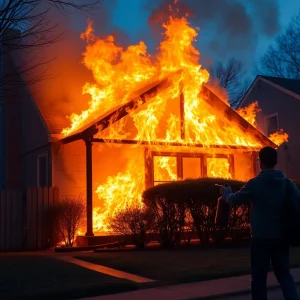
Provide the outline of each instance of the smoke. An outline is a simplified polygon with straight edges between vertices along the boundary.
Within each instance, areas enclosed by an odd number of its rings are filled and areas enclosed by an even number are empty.
[[[118,42],[123,44],[128,42],[128,38],[124,32],[112,24],[114,6],[118,3],[116,0],[102,1],[93,12],[86,13],[81,11],[75,11],[70,14],[66,15],[56,10],[51,10],[48,16],[52,24],[58,24],[53,35],[57,36],[62,34],[58,42],[51,43],[30,54],[27,60],[37,61],[38,58],[41,63],[41,65],[33,69],[35,74],[44,73],[44,79],[35,84],[30,87],[32,94],[40,109],[44,111],[49,111],[61,114],[64,118],[74,112],[79,112],[88,108],[89,96],[82,96],[82,87],[87,81],[93,82],[92,74],[82,63],[82,54],[85,50],[86,45],[84,40],[80,39],[80,35],[86,28],[89,19],[93,21],[95,31],[98,36],[103,37],[109,34],[113,34]]]
[[[247,1],[241,0],[211,0],[207,1],[197,0],[179,0],[174,2],[174,0],[156,0],[158,1],[147,0],[145,9],[150,10],[149,24],[153,27],[153,32],[157,34],[161,23],[167,20],[170,13],[170,9],[172,6],[172,13],[178,16],[189,16],[192,24],[200,27],[200,32],[199,37],[200,45],[203,41],[203,48],[213,56],[219,56],[224,58],[224,53],[230,56],[237,53],[251,53],[255,52],[258,39],[259,36],[273,37],[280,29],[279,18],[279,9],[277,1],[271,0],[251,0]]]
[[[279,31],[279,14],[277,2],[273,0],[251,0],[247,1],[241,0],[178,0],[174,6],[174,0],[144,0],[146,10],[151,12],[148,21],[155,39],[151,38],[147,29],[141,29],[139,39],[146,40],[147,45],[154,49],[156,44],[161,40],[162,29],[161,24],[168,19],[172,6],[172,14],[179,16],[188,16],[193,26],[200,26],[200,32],[198,38],[202,56],[201,60],[202,64],[207,65],[211,64],[210,58],[220,57],[222,59],[234,55],[238,56],[240,52],[244,57],[248,55],[252,59],[255,52],[259,34],[270,38]],[[85,49],[85,42],[80,39],[80,33],[85,30],[88,19],[93,20],[96,34],[102,38],[112,33],[119,44],[125,46],[129,44],[129,35],[113,24],[114,10],[118,4],[118,0],[100,1],[99,6],[90,15],[75,11],[72,15],[63,15],[59,12],[52,10],[48,18],[59,26],[56,28],[57,34],[63,33],[61,40],[56,43],[48,45],[31,54],[35,60],[39,57],[43,61],[51,62],[38,68],[37,72],[46,71],[46,79],[31,87],[35,100],[44,108],[58,111],[64,115],[69,115],[73,112],[78,112],[88,108],[89,96],[82,96],[82,88],[86,81],[93,81],[92,76],[82,63],[82,54]]]

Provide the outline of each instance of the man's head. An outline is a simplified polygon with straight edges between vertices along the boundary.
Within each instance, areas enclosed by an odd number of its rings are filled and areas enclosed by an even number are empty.
[[[268,146],[263,148],[259,151],[259,157],[260,167],[262,170],[265,169],[274,169],[277,164],[277,159],[278,155],[276,150],[273,148]]]

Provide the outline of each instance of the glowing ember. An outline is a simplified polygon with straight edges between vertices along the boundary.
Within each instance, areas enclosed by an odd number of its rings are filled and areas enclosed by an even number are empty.
[[[109,36],[105,39],[100,39],[93,34],[92,22],[81,36],[87,43],[86,50],[83,55],[83,63],[92,72],[95,82],[85,84],[83,88],[83,94],[89,94],[91,99],[86,110],[78,114],[73,113],[70,117],[71,125],[63,130],[63,134],[67,136],[106,112],[129,101],[137,92],[145,86],[163,78],[167,78],[175,71],[181,71],[172,77],[172,86],[156,95],[154,99],[137,112],[132,112],[129,117],[135,129],[126,132],[126,122],[125,118],[112,125],[106,131],[98,133],[98,137],[111,139],[116,138],[128,138],[139,141],[148,141],[179,142],[184,145],[202,144],[209,154],[211,146],[240,146],[252,148],[261,146],[256,138],[230,123],[224,116],[224,112],[214,110],[201,98],[201,86],[209,80],[209,73],[199,63],[200,54],[193,44],[196,40],[197,31],[191,27],[185,18],[178,18],[170,17],[168,22],[162,26],[165,28],[164,38],[159,47],[159,53],[154,57],[148,53],[144,42],[124,48],[116,44],[113,36]],[[133,157],[125,172],[107,178],[106,183],[98,186],[96,191],[99,200],[93,212],[95,232],[108,231],[107,218],[119,209],[132,205],[142,205],[141,194],[145,187],[145,177],[144,160]],[[157,156],[154,160],[154,174],[156,183],[173,180],[177,180],[177,162],[175,157]],[[207,163],[207,176],[231,178],[229,171],[229,161],[225,158],[208,158]],[[168,113],[167,101],[172,102],[172,106],[180,108],[180,93],[184,100],[184,137],[180,133],[180,117],[178,113]],[[254,126],[256,113],[259,109],[256,102],[246,108],[238,110],[239,114]],[[279,133],[271,136],[272,140],[278,145],[287,139],[287,134]]]

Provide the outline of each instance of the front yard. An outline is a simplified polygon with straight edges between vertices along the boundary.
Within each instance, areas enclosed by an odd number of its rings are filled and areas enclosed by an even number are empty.
[[[245,247],[238,248],[163,250],[158,249],[142,251],[110,252],[96,253],[92,252],[61,254],[53,254],[49,253],[37,254],[0,254],[0,299],[10,300],[15,299],[45,300],[76,299],[135,290],[144,288],[190,282],[246,274],[250,272],[249,263],[249,249]],[[126,280],[116,278],[56,259],[56,255],[69,255],[85,261],[110,267],[155,280],[153,283],[139,284]],[[300,266],[300,249],[291,249],[291,263],[293,267]]]
[[[199,281],[245,274],[250,274],[249,257],[249,248],[242,247],[240,248],[212,249],[172,250],[135,251],[131,252],[116,252],[88,253],[75,256],[76,258],[128,272],[159,281],[157,284],[173,284],[187,282]],[[300,248],[293,248],[291,251],[291,265],[295,267],[300,265]]]
[[[31,255],[21,254],[23,255],[0,254],[0,299],[10,300],[11,299],[25,299],[36,300],[41,299],[45,300],[52,299],[58,300],[63,299],[76,299],[93,296],[127,291],[137,289],[138,285],[128,281],[112,277],[85,269],[78,266],[55,259],[49,256]]]

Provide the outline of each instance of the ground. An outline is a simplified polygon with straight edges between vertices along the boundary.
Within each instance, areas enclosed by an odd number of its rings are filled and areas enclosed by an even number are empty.
[[[249,252],[248,248],[200,249],[139,251],[95,253],[91,252],[62,254],[64,253],[40,253],[0,254],[0,299],[10,300],[15,299],[57,299],[76,299],[148,288],[153,287],[163,287],[174,284],[198,281],[216,278],[233,276],[239,274],[249,273]],[[86,261],[93,262],[155,280],[155,282],[139,283],[102,274],[62,260],[66,255],[70,258],[75,257],[80,258],[81,262]],[[293,266],[300,266],[300,249],[292,249],[291,257]],[[233,299],[247,299],[243,298],[226,298],[226,300]]]
[[[241,295],[226,297],[216,298],[211,300],[250,300],[252,299],[251,294],[247,294],[249,295]],[[270,290],[268,293],[268,299],[277,300],[284,300],[282,293],[280,289],[275,289],[277,290]],[[298,292],[300,295],[300,286],[298,286]]]
[[[134,283],[108,276],[82,268],[78,266],[61,261],[49,256],[31,255],[6,255],[0,254],[0,299],[10,300],[11,299],[41,299],[45,300],[50,299],[73,299],[111,293],[116,293],[135,289],[138,287]]]
[[[77,258],[94,263],[103,265],[145,277],[156,280],[164,284],[174,284],[188,282],[207,280],[217,278],[246,274],[250,274],[249,255],[249,249],[245,247],[240,248],[214,249],[175,250],[171,251],[163,250],[123,252],[90,253],[86,254],[76,255]],[[291,266],[300,266],[300,249],[296,248],[291,248]]]

